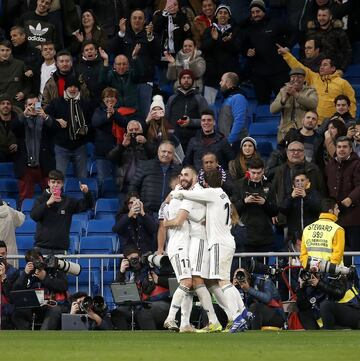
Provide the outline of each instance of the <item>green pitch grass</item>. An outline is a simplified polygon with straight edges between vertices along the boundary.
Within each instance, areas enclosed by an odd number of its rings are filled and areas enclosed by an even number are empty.
[[[258,332],[254,331],[238,334],[178,334],[165,332],[112,332],[108,331],[102,332],[42,332],[0,331],[0,348],[1,360],[16,361],[20,360],[33,361],[84,361],[110,360],[123,361],[139,361],[146,360],[163,361],[198,361],[205,360],[228,361],[253,361],[257,360],[296,361],[325,361],[340,360],[355,361],[360,360],[360,332],[355,331],[281,332]]]

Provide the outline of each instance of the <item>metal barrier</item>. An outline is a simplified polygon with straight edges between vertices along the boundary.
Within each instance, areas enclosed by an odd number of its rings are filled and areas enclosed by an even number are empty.
[[[124,256],[121,254],[74,254],[70,255],[59,255],[59,258],[68,259],[74,262],[79,263],[80,260],[84,259],[88,259],[88,267],[86,268],[88,273],[88,294],[92,295],[92,285],[91,272],[95,270],[99,270],[99,294],[104,295],[104,287],[108,283],[104,284],[105,273],[107,275],[112,274],[112,280],[115,280],[117,272],[119,271],[119,264],[118,260]],[[271,265],[278,268],[280,258],[288,258],[288,265],[294,264],[292,261],[301,254],[292,252],[269,252],[267,253],[235,253],[234,258],[238,260],[237,266],[241,267],[242,262],[242,258],[251,257],[263,258],[264,264]],[[360,252],[345,252],[343,256],[352,256],[352,264],[358,265],[360,271]],[[10,260],[15,259],[19,260],[24,259],[24,255],[8,255],[6,259]],[[79,291],[79,278],[81,275],[75,279],[75,292]],[[100,267],[92,267],[92,261],[100,259]],[[290,268],[288,277],[291,285]],[[355,258],[359,256],[359,260]],[[109,279],[105,280],[109,282]]]

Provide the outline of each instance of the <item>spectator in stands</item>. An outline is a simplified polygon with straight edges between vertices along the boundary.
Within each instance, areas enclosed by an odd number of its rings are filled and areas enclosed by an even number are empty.
[[[170,53],[166,52],[163,54],[168,62],[167,77],[170,80],[175,81],[174,86],[174,90],[178,89],[179,83],[178,78],[180,72],[184,69],[190,69],[193,73],[195,78],[194,87],[200,91],[198,92],[202,92],[203,88],[203,80],[202,78],[206,68],[206,63],[202,55],[201,50],[197,50],[194,40],[190,39],[185,39],[183,45],[182,49],[173,57]]]
[[[287,195],[291,193],[293,189],[293,175],[300,169],[304,170],[310,180],[312,187],[322,195],[326,194],[326,186],[324,182],[323,176],[318,166],[313,163],[307,162],[305,158],[305,151],[304,144],[297,140],[292,140],[286,147],[286,162],[275,168],[275,174],[272,183],[272,187],[275,193],[278,205],[282,204]],[[279,225],[284,224],[284,219],[280,214],[278,219]]]
[[[129,192],[122,207],[117,214],[115,220],[116,222],[112,229],[112,231],[118,234],[125,243],[121,245],[125,248],[130,245],[135,245],[139,250],[141,254],[143,254],[149,251],[155,251],[157,247],[155,243],[154,235],[156,231],[156,224],[151,214],[147,213],[144,207],[144,205],[139,196],[136,192]]]
[[[195,17],[191,25],[191,29],[193,36],[194,41],[197,47],[201,49],[201,40],[206,29],[211,26],[214,20],[215,13],[216,7],[216,0],[201,0],[201,5],[202,9],[201,14]]]
[[[191,33],[190,24],[185,14],[180,10],[179,0],[167,0],[164,9],[155,12],[153,18],[153,31],[158,35],[161,40],[161,55],[165,51],[174,56],[181,48],[185,39],[191,37]]]
[[[347,137],[352,140],[352,142],[353,152],[357,154],[360,158],[360,120],[357,120],[354,125],[348,129]]]
[[[319,116],[319,124],[321,124],[325,118],[331,117],[335,111],[334,99],[340,94],[348,96],[351,102],[349,111],[354,117],[356,112],[356,102],[354,89],[351,86],[345,79],[341,78],[341,74],[336,70],[336,66],[333,60],[328,58],[323,59],[318,74],[312,71],[301,63],[290,53],[288,49],[278,45],[278,52],[282,55],[284,59],[292,69],[300,67],[306,71],[305,80],[308,85],[316,89],[319,101],[318,103],[317,112]]]
[[[37,0],[37,4],[35,10],[24,13],[20,18],[19,23],[26,31],[28,41],[34,46],[40,49],[40,45],[45,42],[53,42],[58,50],[63,48],[62,29],[62,25],[54,14],[49,14],[49,11],[52,4],[53,0]]]
[[[205,153],[211,152],[215,154],[220,165],[227,170],[228,162],[234,158],[233,150],[224,136],[215,130],[215,116],[212,110],[206,110],[201,113],[201,130],[197,135],[190,139],[187,149],[184,164],[194,166],[198,171],[202,166],[202,158]]]
[[[353,121],[354,117],[350,114],[350,110],[351,102],[348,96],[342,94],[337,96],[334,100],[336,111],[333,116],[336,116],[341,117],[344,122],[347,126],[351,124],[348,124]]]
[[[281,118],[278,130],[277,141],[280,143],[290,129],[299,129],[302,125],[302,121],[306,112],[309,111],[315,111],[318,103],[318,97],[315,89],[306,85],[305,82],[305,71],[301,68],[295,68],[290,71],[290,81],[286,83],[280,90],[275,99],[270,106],[270,111],[272,114],[281,112]]]
[[[159,146],[161,142],[165,140],[169,140],[173,143],[175,147],[174,162],[180,164],[183,162],[185,155],[181,144],[179,139],[173,134],[173,130],[170,125],[165,116],[165,106],[161,95],[155,95],[151,104],[149,113],[147,116],[146,121],[147,127],[145,148],[148,155],[149,159],[155,158],[157,155],[157,151]]]
[[[303,170],[298,170],[293,175],[293,188],[291,193],[286,196],[283,202],[279,207],[280,212],[287,217],[287,225],[288,229],[287,238],[291,240],[296,240],[302,233],[304,228],[311,223],[315,222],[319,218],[320,210],[321,196],[317,190],[313,189],[310,181],[305,171]]]
[[[248,103],[245,97],[241,93],[239,86],[239,78],[236,73],[229,72],[222,75],[220,83],[220,89],[223,94],[224,100],[219,113],[218,124],[219,131],[227,137],[228,142],[236,148],[239,145],[242,138],[247,135],[247,128],[249,124],[249,112]]]
[[[129,115],[133,119],[139,116],[139,103],[137,95],[137,89],[136,78],[142,74],[142,64],[137,55],[141,47],[142,46],[138,45],[133,49],[132,58],[134,66],[130,67],[129,60],[126,56],[122,55],[116,56],[114,62],[114,69],[110,69],[109,64],[109,55],[101,48],[99,48],[100,55],[103,60],[103,66],[100,71],[100,82],[105,86],[115,88],[119,94],[118,102],[120,107],[127,108],[126,113],[124,108],[123,115]]]
[[[25,65],[25,76],[31,79],[32,87],[32,91],[35,95],[39,93],[40,81],[40,77],[41,57],[40,50],[31,45],[31,43],[27,39],[25,29],[19,26],[15,26],[11,28],[10,33],[11,41],[13,45],[13,49],[12,54],[15,58],[23,61]]]
[[[17,113],[14,112],[12,106],[11,97],[6,94],[1,94],[0,97],[0,162],[6,162],[13,161],[16,152],[18,148],[16,136],[15,135],[11,128],[11,125],[14,120],[18,118]]]
[[[93,113],[91,122],[94,130],[94,147],[95,145],[94,155],[96,160],[97,170],[97,177],[100,188],[101,188],[105,178],[112,176],[116,177],[116,168],[110,160],[106,159],[107,154],[116,146],[117,139],[114,135],[113,128],[116,127],[126,128],[127,124],[126,120],[118,113],[118,100],[119,96],[117,90],[113,88],[107,87],[102,92],[102,103]]]
[[[43,93],[42,102],[45,106],[50,104],[51,101],[64,96],[64,88],[67,77],[76,77],[75,71],[73,67],[73,59],[70,53],[66,50],[62,50],[57,53],[56,60],[56,64],[57,70],[52,75],[46,83],[44,89]],[[82,98],[86,98],[88,95],[88,91],[83,81],[79,79],[81,87],[80,89]]]
[[[40,75],[40,94],[42,95],[44,91],[45,85],[47,82],[52,76],[56,71],[57,69],[55,58],[56,53],[54,44],[50,42],[46,42],[41,45],[41,54],[44,61],[43,62],[41,66]]]
[[[94,13],[91,9],[88,9],[82,13],[81,18],[81,22],[80,29],[78,29],[73,33],[73,37],[71,42],[68,48],[73,56],[79,56],[84,46],[84,41],[91,41],[96,47],[96,48],[100,47],[107,50],[108,40],[107,35],[103,29],[99,25],[97,21],[96,17]]]
[[[150,307],[147,307],[143,304],[137,306],[134,312],[136,327],[142,330],[150,330],[163,329],[163,324],[169,311],[170,306],[169,297],[169,287],[168,282],[169,274],[161,269],[150,269],[149,266],[141,262],[140,257],[143,254],[133,245],[128,245],[124,251],[124,259],[122,259],[119,272],[117,275],[116,282],[124,283],[134,282],[138,288],[139,294],[141,301],[150,303]],[[123,330],[127,330],[131,329],[131,305],[127,306],[123,305],[118,307],[111,314],[113,324],[116,329]]]
[[[147,141],[143,133],[141,123],[135,120],[131,120],[127,125],[126,133],[124,135],[122,142],[110,151],[107,157],[118,166],[116,177],[116,182],[120,192],[128,192],[129,185],[132,180],[141,161],[151,159],[145,147]]]
[[[360,250],[360,228],[359,224],[360,214],[360,207],[359,203],[360,197],[360,161],[358,155],[352,151],[352,143],[350,139],[346,137],[338,137],[336,140],[336,156],[329,161],[326,167],[326,171],[328,191],[330,196],[336,199],[340,207],[339,223],[345,230],[346,244],[346,248],[351,251],[356,251]]]
[[[48,185],[48,175],[49,171],[55,168],[55,157],[52,133],[53,119],[48,116],[44,111],[38,98],[34,95],[29,95],[25,102],[25,110],[19,117],[13,121],[11,127],[17,138],[18,149],[15,154],[14,163],[15,176],[18,180],[19,190],[19,205],[26,198],[32,198],[34,194],[36,184],[39,184],[43,192]]]
[[[264,326],[270,326],[282,328],[286,319],[283,309],[279,292],[272,280],[269,278],[261,275],[251,274],[246,270],[241,267],[234,272],[233,284],[240,289],[244,296],[244,303],[247,308],[253,315],[249,321],[251,330],[259,330]]]
[[[154,35],[152,23],[146,25],[146,20],[145,13],[137,7],[131,14],[129,23],[125,18],[121,19],[119,23],[120,30],[111,41],[111,46],[112,52],[116,55],[121,54],[130,59],[135,49],[140,45],[138,56],[144,69],[143,70],[142,74],[137,74],[135,81],[138,87],[138,97],[143,100],[139,103],[141,118],[145,119],[149,110],[153,89],[153,85],[155,74],[155,66],[160,59],[160,40],[157,34]]]
[[[10,302],[10,293],[12,289],[14,281],[18,278],[19,272],[12,264],[7,261],[7,253],[8,255],[7,246],[0,236],[0,286],[1,302],[0,306],[1,328],[3,330],[10,329],[14,329],[11,320],[11,316],[14,310],[14,306]],[[10,252],[11,256],[14,253]]]
[[[199,94],[198,90],[194,88],[194,84],[195,78],[193,72],[189,69],[183,69],[179,75],[179,86],[175,94],[170,97],[166,105],[166,117],[169,121],[171,125],[175,130],[175,134],[180,141],[184,150],[186,151],[188,142],[195,133],[200,127],[200,115],[202,111],[208,108],[208,104],[203,96]]]
[[[204,96],[209,104],[214,104],[222,75],[226,72],[239,73],[239,60],[240,44],[238,36],[238,31],[231,20],[231,12],[230,7],[222,4],[217,7],[215,14],[216,21],[210,26],[205,29],[201,40],[203,56],[206,62],[206,70],[204,76]]]
[[[0,198],[0,240],[6,242],[6,247],[9,254],[14,255],[18,255],[18,250],[16,240],[15,229],[19,227],[24,223],[25,217],[23,213],[12,208],[5,202]],[[9,262],[16,267],[18,264],[17,259]],[[0,248],[1,251],[1,245]]]
[[[101,92],[103,88],[99,81],[99,77],[102,64],[102,60],[98,53],[97,48],[95,44],[92,40],[84,40],[82,44],[82,55],[76,67],[76,73],[79,78],[83,82],[84,82],[89,92],[89,99],[93,104],[100,105],[101,96]]]
[[[30,91],[31,87],[31,83],[25,74],[26,71],[24,62],[20,60],[14,58],[12,54],[12,47],[10,42],[6,40],[0,42],[0,95],[3,95],[5,93],[9,96],[14,106],[22,108],[24,100]]]
[[[55,330],[60,329],[61,321],[61,313],[68,311],[67,297],[66,293],[68,288],[68,284],[65,273],[55,268],[48,268],[44,262],[44,258],[41,252],[37,249],[29,249],[25,255],[26,264],[24,269],[13,285],[13,290],[44,289],[44,298],[49,303],[35,309],[16,309],[12,316],[13,323],[16,329],[21,330],[30,330],[34,321],[33,315],[35,314],[35,322],[41,322],[41,330]]]
[[[308,30],[307,33],[307,37],[317,37],[320,42],[322,51],[325,55],[326,58],[335,59],[337,60],[337,68],[344,73],[346,69],[351,62],[352,56],[352,50],[350,42],[345,30],[342,29],[343,25],[342,20],[334,20],[332,13],[329,7],[320,7],[317,12],[317,21],[310,21],[307,26]]]
[[[318,73],[320,68],[321,63],[324,57],[324,56],[321,52],[321,45],[320,40],[316,37],[312,38],[308,38],[305,43],[304,47],[304,51],[305,57],[301,60],[302,64],[312,70],[314,72]]]
[[[83,314],[87,316],[89,330],[112,330],[113,328],[111,320],[110,315],[107,311],[107,307],[102,296],[89,297],[87,293],[81,291],[71,295],[69,301],[71,305],[70,314],[74,315],[79,314]],[[90,298],[92,302],[89,305]]]
[[[145,208],[149,211],[154,212],[154,218],[157,219],[157,213],[161,204],[170,191],[169,181],[172,174],[180,172],[180,166],[174,164],[174,147],[172,143],[168,141],[163,141],[158,148],[158,157],[154,159],[143,162],[141,167],[137,167],[136,172],[129,186],[129,191],[134,191],[138,192]]]
[[[294,45],[293,36],[289,36],[289,29],[284,22],[280,22],[272,19],[267,15],[264,1],[260,0],[253,0],[250,4],[250,24],[246,27],[242,36],[243,43],[242,46],[245,53],[249,60],[250,67],[257,100],[259,104],[269,104],[271,93],[277,94],[288,78],[288,68],[286,64],[276,52],[275,43],[284,42],[290,46]]]
[[[232,200],[240,217],[241,221],[245,226],[247,236],[244,245],[244,252],[266,252],[273,251],[275,239],[272,222],[272,217],[275,217],[278,213],[274,195],[270,190],[270,186],[264,178],[264,162],[260,159],[256,158],[249,161],[249,165],[248,172],[250,177],[234,182],[234,192]]]
[[[127,8],[130,4],[121,0],[103,0],[100,2],[96,0],[80,0],[80,5],[83,12],[88,9],[92,9],[96,17],[99,24],[101,24],[103,29],[106,33],[109,39],[118,31],[118,26],[120,18],[126,18],[128,14],[127,13]]]
[[[318,116],[316,112],[310,110],[305,113],[302,119],[302,125],[300,129],[291,128],[285,136],[285,140],[289,142],[294,139],[301,141],[304,145],[305,154],[305,158],[307,162],[312,162],[318,165],[318,166],[322,166],[323,154],[323,137],[317,133],[316,129],[318,120]]]
[[[332,117],[329,122],[327,129],[324,134],[324,157],[325,165],[332,158],[336,155],[336,138],[347,135],[347,131],[346,127],[344,123],[341,119],[337,117]],[[349,131],[351,131],[350,129],[349,127]]]
[[[41,196],[36,199],[30,214],[32,219],[37,222],[35,240],[34,246],[45,254],[61,254],[66,252],[69,248],[69,236],[71,223],[73,214],[85,211],[93,206],[93,199],[87,185],[80,183],[79,187],[83,195],[83,199],[74,199],[62,194],[62,189],[64,185],[64,176],[62,172],[57,170],[53,170],[49,172],[49,188]]]
[[[66,174],[67,168],[70,160],[74,167],[75,176],[79,178],[87,178],[87,155],[86,144],[89,140],[89,134],[91,127],[91,123],[92,105],[87,101],[82,99],[80,92],[80,83],[73,77],[67,77],[64,87],[64,93],[63,97],[53,100],[45,110],[47,114],[51,117],[54,125],[54,137],[56,164],[57,169]]]
[[[240,149],[238,154],[235,159],[230,161],[228,166],[231,177],[234,181],[238,181],[247,176],[248,172],[248,165],[249,161],[255,158],[261,158],[259,153],[257,151],[257,141],[253,138],[248,136],[248,137],[243,138],[240,144]]]

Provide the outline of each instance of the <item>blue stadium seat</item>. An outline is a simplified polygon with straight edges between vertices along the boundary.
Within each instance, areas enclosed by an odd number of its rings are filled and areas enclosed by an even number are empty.
[[[28,199],[24,199],[21,206],[21,210],[26,216],[26,218],[28,218],[30,217],[30,213],[33,206],[35,200],[32,198],[26,198]]]
[[[72,219],[72,221],[79,221],[81,224],[82,229],[82,233],[85,233],[86,227],[87,229],[87,225],[89,218],[89,212],[83,212],[81,213],[73,214]]]
[[[17,208],[16,200],[12,198],[2,198],[3,202],[4,200],[8,205],[9,206],[14,209],[18,209]]]
[[[249,128],[249,133],[258,143],[263,142],[270,142],[275,150],[276,146],[277,148],[277,126],[278,128],[277,122],[262,122],[260,123],[252,123]]]
[[[347,69],[344,75],[344,78],[349,81],[352,85],[359,84],[360,84],[360,64],[351,64]]]
[[[107,218],[110,219],[114,219],[117,212],[119,208],[119,199],[117,198],[112,198],[104,199],[106,198],[101,198],[97,200],[95,207],[95,219],[103,219]]]
[[[79,179],[77,178],[68,178],[66,179],[65,180],[64,189],[64,193],[69,196],[72,197],[77,198],[81,198],[84,196],[83,195],[79,187]],[[87,185],[89,189],[92,193],[95,198],[99,197],[98,196],[98,187],[97,180],[92,178],[86,178],[80,180],[82,183]]]
[[[90,259],[82,258],[78,260],[78,262],[81,266],[82,270],[89,270],[91,267],[91,270],[97,270],[99,271],[101,267],[101,260],[98,258],[92,258]],[[107,262],[107,261],[105,259],[104,264],[105,267]]]
[[[26,235],[31,236],[35,235],[36,229],[36,222],[35,222],[31,219],[26,219],[22,225],[21,227],[16,228],[16,233],[17,237],[19,235],[24,236]]]
[[[269,157],[273,150],[273,146],[271,142],[269,141],[261,141],[257,143],[257,150],[260,154],[263,159],[267,159]]]
[[[1,197],[6,198],[13,198],[17,199],[18,197],[18,185],[16,179],[12,178],[0,178],[0,193]]]
[[[114,178],[106,178],[103,183],[102,188],[102,197],[105,198],[114,198],[119,197],[119,190],[115,183]]]
[[[72,162],[69,162],[67,167],[66,174],[66,178],[74,177],[74,168]]]
[[[280,121],[280,115],[276,114],[275,115],[270,112],[269,105],[257,105],[254,112],[253,122],[276,122],[278,125]]]
[[[70,234],[70,245],[68,250],[69,254],[75,254],[79,253],[80,237],[79,235],[75,234]]]
[[[0,178],[14,178],[14,172],[13,167],[14,167],[12,162],[7,162],[3,163],[0,163]]]
[[[95,219],[93,220],[89,220],[88,225],[86,231],[86,236],[111,236],[113,241],[113,249],[115,250],[117,246],[117,234],[112,232],[112,228],[115,223],[115,219]]]
[[[68,274],[69,293],[73,294],[78,291],[82,291],[88,293],[88,295],[93,296],[97,295],[100,290],[100,276],[98,270],[94,270],[90,271],[86,269],[82,269],[81,274],[77,277]],[[79,286],[76,289],[76,283]]]
[[[291,50],[292,55],[298,59],[300,58],[300,46],[297,42],[297,44],[295,44]]]
[[[70,230],[70,234],[77,235],[80,237],[83,233],[83,229],[82,224],[80,220],[72,219]]]
[[[109,254],[113,253],[113,238],[110,236],[100,235],[102,236],[85,236],[80,238],[80,253],[83,254]]]
[[[18,251],[18,253],[21,255],[25,254],[26,251],[34,247],[34,236],[26,235],[18,235],[16,236],[16,240]]]

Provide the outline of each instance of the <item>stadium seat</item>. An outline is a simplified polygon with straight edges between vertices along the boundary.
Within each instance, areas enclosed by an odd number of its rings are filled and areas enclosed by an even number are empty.
[[[113,238],[110,236],[100,235],[102,236],[85,236],[80,238],[80,253],[83,254],[109,254],[113,253]]]
[[[359,84],[360,84],[360,64],[351,64],[347,69],[344,75],[344,78],[349,81],[352,85]]]
[[[97,200],[95,207],[95,219],[114,219],[117,212],[119,208],[119,199],[117,198],[112,198],[104,199],[106,198],[101,198]]]
[[[28,199],[24,199],[21,206],[21,210],[26,216],[26,218],[28,218],[30,217],[30,213],[33,206],[35,200],[34,199],[26,198]]]
[[[82,236],[83,232],[83,229],[82,224],[80,220],[72,219],[70,230],[70,234],[75,235]]]
[[[114,178],[106,178],[103,183],[101,192],[102,194],[100,195],[104,198],[114,198],[119,197],[119,191],[115,183]]]
[[[262,141],[257,143],[257,150],[260,154],[263,159],[267,159],[269,157],[273,150],[273,146],[271,142],[269,141]]]
[[[18,185],[16,179],[12,178],[0,178],[0,193],[1,197],[8,198],[13,198],[17,199],[18,197]]]
[[[13,163],[9,162],[4,162],[6,163],[0,163],[0,178],[14,178],[14,176]]]
[[[79,235],[74,234],[70,234],[70,243],[69,248],[68,250],[69,254],[75,254],[79,253],[80,237]]]
[[[95,219],[93,220],[89,220],[88,225],[86,231],[86,236],[111,236],[113,241],[113,248],[115,251],[118,244],[117,239],[117,234],[112,232],[112,228],[115,223],[115,219]]]
[[[259,123],[260,122],[273,122],[277,124],[279,124],[280,120],[280,115],[276,114],[272,114],[269,109],[269,105],[257,105],[254,112],[253,122]]]
[[[79,181],[83,182],[82,183],[87,185],[89,189],[92,193],[95,198],[99,197],[98,196],[98,187],[97,180],[92,178],[87,178],[79,180],[78,178],[68,178],[66,179],[65,180],[64,189],[64,193],[69,196],[76,198],[80,198],[84,197],[79,187]]]
[[[85,234],[85,229],[86,231],[88,221],[90,217],[90,213],[92,212],[86,211],[88,212],[76,213],[78,214],[73,214],[72,219],[72,221],[80,221],[81,223],[82,230],[82,234]]]
[[[80,291],[88,293],[88,295],[93,296],[99,294],[100,288],[100,276],[98,270],[94,270],[90,271],[86,269],[82,269],[81,274],[77,277],[72,275],[68,275],[68,279],[69,291],[72,295],[76,292]]]
[[[12,198],[2,198],[3,202],[4,200],[8,205],[9,206],[14,209],[17,209],[16,200]]]
[[[21,227],[16,228],[16,233],[17,237],[19,235],[23,236],[27,235],[30,236],[34,236],[36,231],[36,222],[35,222],[31,219],[26,219],[24,222]]]
[[[261,142],[270,142],[275,150],[276,146],[277,148],[277,137],[276,139],[278,126],[277,122],[260,122],[258,123],[252,123],[249,128],[249,133],[258,143]]]
[[[26,251],[32,248],[33,248],[34,242],[34,236],[26,235],[17,235],[16,237],[16,241],[18,250],[18,254],[23,255],[24,255]]]

